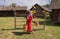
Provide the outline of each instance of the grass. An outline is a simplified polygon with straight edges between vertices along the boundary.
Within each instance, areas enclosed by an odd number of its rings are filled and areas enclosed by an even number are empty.
[[[48,24],[48,20],[47,22],[45,30],[43,30],[43,28],[44,24],[43,26],[44,22],[43,23],[44,19],[40,18],[36,18],[33,20],[38,21],[40,21],[40,25],[38,27],[34,25],[36,24],[32,23],[34,31],[34,33],[32,34],[28,34],[25,32],[24,32],[22,28],[23,24],[27,23],[25,22],[17,22],[17,27],[16,25],[17,29],[13,29],[15,28],[14,25],[14,17],[0,17],[0,39],[60,39],[60,26],[58,25],[53,25],[49,23]],[[22,20],[26,21],[27,20],[23,17],[17,17],[17,20],[21,20],[24,21]]]

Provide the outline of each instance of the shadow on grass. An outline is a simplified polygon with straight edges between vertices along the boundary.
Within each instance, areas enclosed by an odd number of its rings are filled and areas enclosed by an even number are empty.
[[[49,20],[47,20],[46,23],[47,26],[55,26],[60,27],[60,23],[52,24],[53,23]],[[40,26],[41,25],[44,25],[44,21],[39,21]]]
[[[18,35],[30,34],[31,33],[25,32],[12,32],[13,34]]]
[[[24,32],[12,32],[13,34],[18,35],[30,34],[32,33]],[[33,29],[34,31],[43,30],[45,29]]]
[[[45,29],[32,29],[35,31],[43,30]]]
[[[12,28],[14,29],[1,29],[4,30],[19,30],[20,29],[20,30],[24,28]]]

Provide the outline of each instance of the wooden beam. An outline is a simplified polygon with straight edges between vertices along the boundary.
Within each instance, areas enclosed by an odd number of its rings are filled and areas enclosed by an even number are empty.
[[[16,11],[14,9],[14,22],[15,24],[14,25],[16,30]]]
[[[46,24],[46,16],[44,14],[44,25],[43,29],[45,30]]]

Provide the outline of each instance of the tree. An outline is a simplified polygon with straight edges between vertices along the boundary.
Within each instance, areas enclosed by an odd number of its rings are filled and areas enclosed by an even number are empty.
[[[43,5],[43,6],[48,8],[49,6],[49,4],[45,4],[47,5]]]
[[[14,7],[18,5],[15,3],[13,3],[9,6],[13,6]]]

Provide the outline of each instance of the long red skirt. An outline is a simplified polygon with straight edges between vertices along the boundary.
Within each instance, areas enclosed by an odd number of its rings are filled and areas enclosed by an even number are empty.
[[[27,30],[28,32],[32,32],[32,23],[28,23],[27,26]]]

